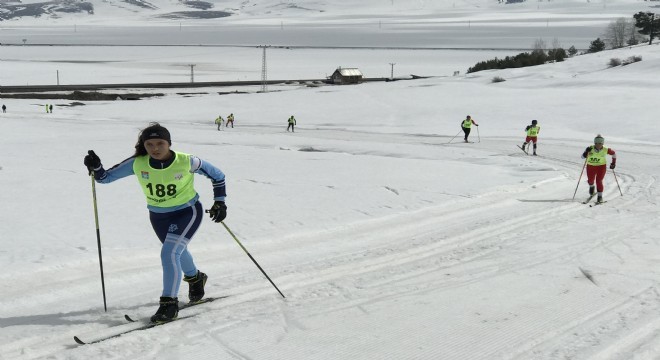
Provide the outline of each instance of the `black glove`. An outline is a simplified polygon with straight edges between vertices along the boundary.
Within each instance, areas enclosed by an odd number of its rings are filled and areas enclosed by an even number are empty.
[[[616,162],[612,161],[614,162],[611,162],[610,167],[610,169],[615,169],[616,165]]]
[[[84,158],[84,164],[88,169],[90,173],[90,174],[94,171],[92,170],[99,168],[101,165],[101,161],[99,157],[95,154],[93,150],[89,150],[87,155]]]
[[[589,148],[588,146],[584,152],[583,151],[582,157],[585,158],[586,158],[591,150],[591,146],[589,146]]]
[[[225,201],[215,201],[214,205],[212,207],[209,211],[209,213],[211,220],[217,223],[223,221],[226,217],[227,213],[226,210],[227,208],[224,202]]]

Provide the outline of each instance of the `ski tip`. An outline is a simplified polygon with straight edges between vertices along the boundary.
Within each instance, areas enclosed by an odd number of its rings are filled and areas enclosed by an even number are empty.
[[[78,338],[77,336],[74,336],[74,341],[77,343],[81,345],[85,345],[86,343]]]
[[[135,322],[137,320],[132,319],[129,315],[125,314],[124,317],[127,321],[131,322]]]

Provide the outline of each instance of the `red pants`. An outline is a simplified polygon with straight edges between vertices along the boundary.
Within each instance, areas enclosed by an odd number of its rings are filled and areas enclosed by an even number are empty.
[[[536,136],[532,137],[533,136],[527,136],[525,140],[525,143],[533,142],[535,145],[537,142],[537,138]]]
[[[587,175],[588,183],[590,186],[594,184],[594,179],[596,183],[597,192],[603,192],[604,188],[603,183],[603,179],[607,171],[607,165],[600,165],[596,166],[592,165],[587,165]]]

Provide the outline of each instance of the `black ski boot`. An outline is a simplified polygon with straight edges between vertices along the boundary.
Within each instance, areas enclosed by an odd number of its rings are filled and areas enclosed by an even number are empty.
[[[176,319],[178,315],[178,298],[174,297],[160,297],[160,306],[157,311],[150,319],[152,323],[162,323],[172,321]]]
[[[591,185],[590,184],[589,191],[589,195],[592,196],[595,194],[595,186]]]
[[[598,195],[597,198],[596,203],[601,203],[603,202],[603,198],[602,195]]]
[[[527,151],[525,149],[527,144],[525,141],[521,147],[523,151]]]
[[[185,275],[183,280],[189,283],[189,298],[190,302],[198,302],[203,298],[205,293],[204,288],[206,282],[208,277],[206,274],[198,270],[197,275],[190,277]]]

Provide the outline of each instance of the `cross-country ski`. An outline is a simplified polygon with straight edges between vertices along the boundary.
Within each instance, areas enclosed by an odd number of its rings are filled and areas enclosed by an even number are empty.
[[[126,313],[124,317],[130,324],[135,324],[136,326],[125,327],[127,326],[112,327],[99,334],[91,335],[89,338],[74,336],[74,341],[81,345],[98,343],[106,340],[111,339],[137,331],[140,331],[150,329],[154,327],[164,325],[174,321],[191,317],[196,315],[183,315],[166,322],[153,323],[149,319],[141,320],[134,319]],[[209,297],[193,303],[187,303],[179,306],[179,311],[196,306],[212,302],[216,300],[225,298],[228,296],[221,296],[219,297]]]
[[[587,199],[582,202],[582,204],[588,204],[595,196],[595,194],[591,195],[587,198]]]
[[[180,311],[187,308],[192,307],[206,303],[212,302],[218,299],[222,299],[227,297],[229,296],[221,296],[219,297],[209,297],[203,298],[203,299],[196,302],[192,302],[186,303],[182,305],[179,305],[179,311]],[[134,319],[130,315],[126,314],[125,313],[124,317],[127,321],[132,322],[136,322],[140,320]]]
[[[181,316],[175,319],[171,320],[167,322],[155,323],[150,322],[146,323],[136,322],[132,325],[138,325],[125,328],[120,328],[116,327],[110,329],[107,334],[92,336],[89,338],[82,338],[78,336],[73,337],[75,342],[80,345],[86,345],[99,343],[107,340],[112,339],[135,332],[140,331],[147,330],[155,327],[164,325],[183,319],[188,318],[194,315],[190,315],[188,316]]]
[[[599,202],[595,202],[589,205],[591,207],[592,207],[605,204],[606,203],[608,202],[606,201],[601,201]]]

